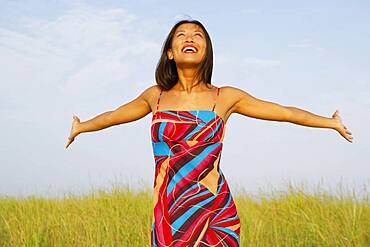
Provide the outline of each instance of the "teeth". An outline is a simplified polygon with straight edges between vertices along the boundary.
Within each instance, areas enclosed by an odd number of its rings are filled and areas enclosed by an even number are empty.
[[[190,47],[186,47],[182,50],[185,52],[191,51],[196,52],[196,49],[193,47],[188,46]]]

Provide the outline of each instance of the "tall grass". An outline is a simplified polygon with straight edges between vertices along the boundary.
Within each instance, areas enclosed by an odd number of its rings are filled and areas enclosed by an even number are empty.
[[[150,233],[153,211],[152,189],[147,187],[140,191],[134,191],[128,186],[114,187],[110,190],[97,190],[82,196],[70,194],[60,198],[46,198],[34,196],[22,198],[0,197],[0,246],[8,247],[21,246],[131,246],[150,246]],[[360,199],[351,193],[334,195],[325,192],[307,193],[303,188],[296,188],[290,185],[282,193],[275,191],[252,196],[244,192],[233,193],[234,198],[241,221],[241,246],[318,246],[322,247],[345,246],[370,246],[370,207],[368,193]]]
[[[290,182],[287,189],[283,192],[273,191],[269,194],[264,193],[252,198],[239,192],[236,203],[241,220],[241,246],[318,246],[322,247],[345,246],[359,246],[370,247],[370,210],[369,195],[365,190],[366,194],[361,198],[357,198],[356,194],[348,192],[341,191],[335,196],[319,189],[314,193],[307,193],[303,187],[294,187]]]

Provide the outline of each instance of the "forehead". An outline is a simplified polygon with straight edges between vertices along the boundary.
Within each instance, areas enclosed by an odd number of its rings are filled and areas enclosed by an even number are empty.
[[[180,25],[176,28],[175,32],[182,31],[199,31],[203,32],[202,28],[198,25],[194,23],[184,23]]]

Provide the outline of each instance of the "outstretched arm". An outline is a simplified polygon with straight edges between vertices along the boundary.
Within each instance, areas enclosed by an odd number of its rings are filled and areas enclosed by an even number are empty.
[[[285,107],[291,110],[290,117],[288,121],[293,123],[306,126],[324,128],[330,128],[335,130],[344,137],[347,141],[352,142],[353,138],[352,134],[347,128],[347,127],[342,124],[340,115],[338,110],[335,111],[331,118],[323,117],[295,107]]]
[[[337,131],[346,139],[350,142],[352,142],[352,134],[342,123],[338,110],[333,114],[332,118],[329,118],[317,115],[296,107],[284,106],[277,103],[267,101],[256,98],[244,91],[233,87],[228,87],[232,92],[235,102],[232,108],[232,112],[234,112],[251,117],[266,120],[290,122],[295,124],[312,127],[325,128],[333,129]]]
[[[153,92],[153,88],[156,86],[151,86],[141,93],[138,97],[131,101],[119,107],[112,111],[108,111],[98,115],[93,118],[89,120],[84,122],[80,122],[80,120],[77,116],[73,116],[72,128],[65,147],[66,149],[71,144],[76,136],[82,133],[96,131],[107,128],[112,126],[137,120],[145,116],[152,111],[148,100]]]

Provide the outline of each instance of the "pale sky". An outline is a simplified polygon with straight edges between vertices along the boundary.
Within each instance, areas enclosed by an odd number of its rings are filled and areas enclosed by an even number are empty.
[[[353,134],[354,140],[351,144],[334,130],[301,126],[290,123],[261,120],[233,113],[227,123],[220,166],[233,193],[242,188],[251,193],[272,188],[286,190],[286,180],[314,187],[320,183],[322,188],[334,191],[339,183],[362,194],[364,186],[370,187],[370,133],[368,129],[370,117],[370,72],[369,68],[370,46],[370,3],[366,1],[182,1],[62,1],[16,1],[0,0],[0,106],[1,150],[0,195],[17,196],[39,195],[54,196],[69,192],[84,193],[92,188],[110,188],[111,184],[129,181],[140,188],[139,180],[151,188],[154,180],[154,159],[150,136],[151,114],[140,120],[94,132],[81,134],[68,149],[64,148],[70,130],[73,113],[84,121],[106,111],[113,110],[137,97],[144,89],[155,84],[154,74],[164,40],[173,25],[183,17],[189,16],[202,22],[210,34],[214,50],[214,63],[212,83],[218,87],[227,86],[237,87],[258,98],[288,106],[294,106],[328,118],[338,109],[344,123]]]

